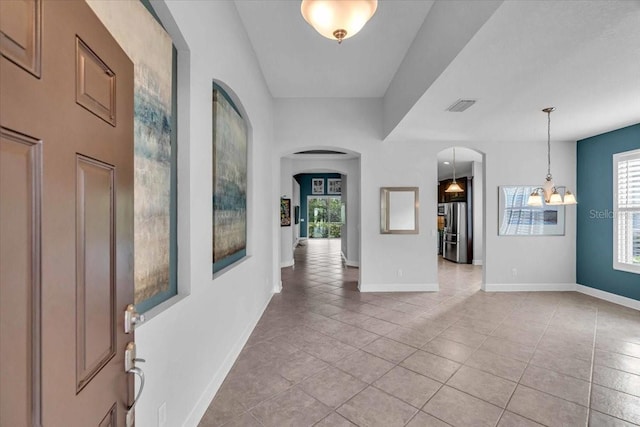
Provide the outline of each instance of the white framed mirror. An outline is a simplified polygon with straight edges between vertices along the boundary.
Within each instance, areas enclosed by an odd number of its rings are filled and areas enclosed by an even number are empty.
[[[419,191],[418,187],[381,187],[380,195],[381,199],[381,234],[418,234],[419,230]]]

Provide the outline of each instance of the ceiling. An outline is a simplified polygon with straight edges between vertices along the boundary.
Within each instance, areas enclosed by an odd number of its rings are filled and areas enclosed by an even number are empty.
[[[284,0],[235,0],[236,6],[258,58],[262,71],[272,95],[278,98],[294,97],[363,98],[384,96],[385,92],[432,5],[433,0],[405,0],[379,1],[376,13],[358,34],[344,41],[341,45],[318,34],[303,18],[300,11],[300,1]]]
[[[546,115],[539,111],[548,105],[558,108],[552,115],[552,140],[557,141],[573,141],[640,122],[640,0],[598,1],[503,1],[494,13],[417,101],[413,107],[387,137],[386,141],[484,141],[521,142],[546,141]],[[300,2],[285,0],[256,1],[236,0],[236,5],[257,56],[268,86],[274,97],[383,97],[407,51],[433,5],[433,1],[380,0],[376,14],[359,34],[339,45],[317,34],[300,15]],[[463,113],[452,113],[444,110],[460,98],[477,100],[476,104]]]

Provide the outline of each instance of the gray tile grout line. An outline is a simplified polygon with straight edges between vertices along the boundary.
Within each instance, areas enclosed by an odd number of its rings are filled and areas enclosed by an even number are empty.
[[[599,311],[598,307],[596,305],[596,315],[594,325],[594,329],[593,333],[594,335],[592,343],[592,351],[590,371],[589,386],[587,408],[587,421],[586,425],[588,426],[591,415],[591,404],[593,385],[593,377],[595,362],[595,356],[597,336]]]

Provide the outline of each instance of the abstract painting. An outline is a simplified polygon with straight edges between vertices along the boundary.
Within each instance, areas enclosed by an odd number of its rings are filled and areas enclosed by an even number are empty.
[[[134,186],[135,304],[139,303],[169,290],[170,271],[171,134],[172,112],[172,40],[162,27],[139,0],[86,0],[93,10],[134,63]]]
[[[291,199],[285,198],[281,198],[280,213],[281,222],[281,226],[291,226]]]
[[[213,229],[213,272],[215,273],[246,256],[247,225],[246,216],[247,176],[247,128],[244,120],[225,91],[214,83],[213,88]]]

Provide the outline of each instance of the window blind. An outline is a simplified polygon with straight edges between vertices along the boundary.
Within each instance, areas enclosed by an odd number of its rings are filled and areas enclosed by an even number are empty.
[[[614,268],[622,270],[640,273],[640,149],[614,155],[614,264]]]

